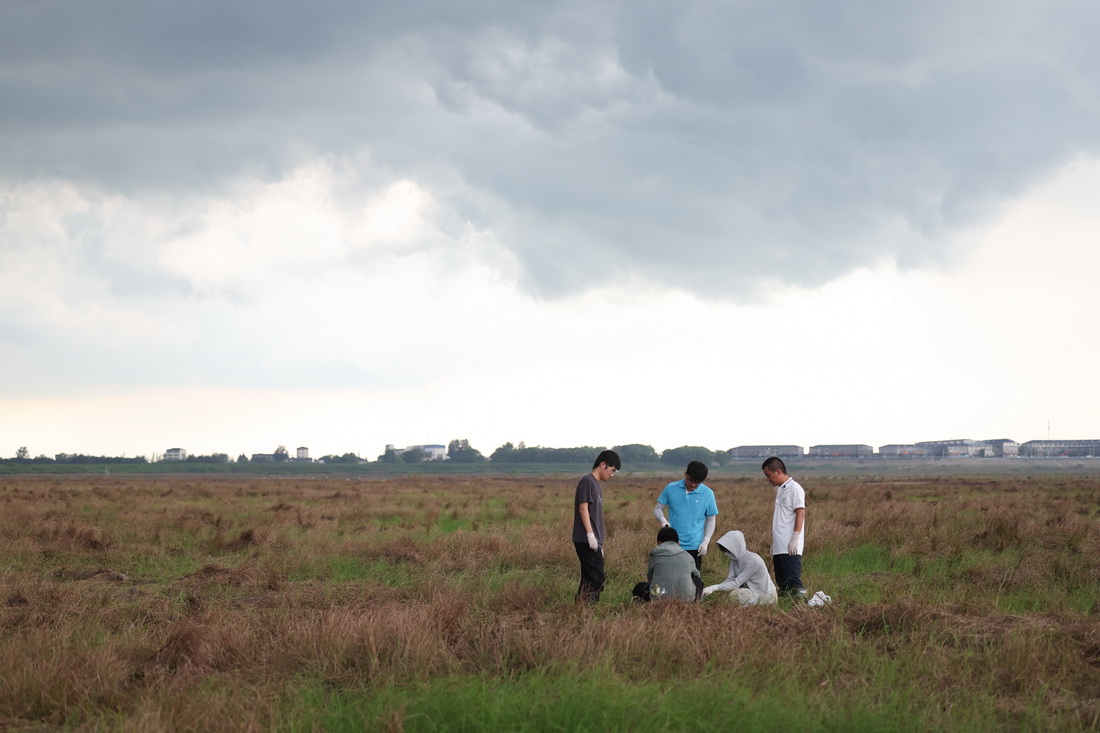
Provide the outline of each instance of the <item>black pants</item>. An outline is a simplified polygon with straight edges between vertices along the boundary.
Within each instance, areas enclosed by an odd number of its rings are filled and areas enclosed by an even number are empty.
[[[695,550],[685,550],[693,557],[697,570],[701,571],[701,567],[703,556],[699,554],[698,548]]]
[[[780,593],[794,593],[800,590],[804,591],[804,587],[801,581],[801,555],[778,554],[772,556],[773,566],[777,588]]]
[[[588,605],[593,605],[597,603],[606,581],[603,552],[599,549],[594,551],[590,549],[587,542],[574,542],[575,547],[580,563],[580,581],[575,600],[581,601]]]

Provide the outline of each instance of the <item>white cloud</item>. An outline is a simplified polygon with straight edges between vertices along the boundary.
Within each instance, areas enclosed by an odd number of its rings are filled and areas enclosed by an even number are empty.
[[[1042,438],[1047,419],[1065,437],[1088,437],[1098,400],[1091,389],[1099,354],[1086,337],[1100,297],[1079,275],[1096,269],[1100,222],[1088,194],[1100,185],[1100,162],[1080,159],[1029,197],[1015,201],[997,225],[971,233],[975,240],[954,270],[901,272],[887,263],[853,273],[813,291],[775,284],[764,304],[739,306],[707,296],[662,291],[619,279],[614,268],[594,270],[595,289],[582,296],[547,303],[524,295],[471,255],[462,269],[440,272],[429,251],[381,258],[378,270],[335,267],[327,276],[303,276],[297,268],[258,262],[269,281],[248,305],[206,299],[140,300],[144,318],[166,324],[173,314],[221,331],[192,339],[187,349],[168,351],[199,377],[179,381],[173,371],[151,377],[145,388],[118,381],[87,385],[66,399],[20,397],[17,389],[4,399],[2,441],[48,451],[145,452],[181,444],[193,452],[263,452],[280,443],[307,444],[317,453],[356,451],[373,458],[386,443],[437,442],[465,436],[486,452],[508,440],[555,446],[644,442],[663,448],[695,443],[717,448],[756,442],[900,442],[947,437]],[[300,226],[281,211],[274,230],[259,217],[254,230],[246,223],[269,206],[266,200],[218,222],[246,238]],[[117,367],[136,352],[107,345],[89,361]],[[298,215],[308,221],[329,216],[329,196],[318,193]],[[56,373],[57,384],[89,380],[82,361]],[[399,196],[392,220],[422,225]],[[108,431],[91,427],[107,413],[123,415]],[[9,387],[30,378],[8,360]],[[28,352],[40,361],[64,356],[40,347]],[[393,188],[378,193],[376,207],[394,197]],[[187,354],[217,343],[217,353]],[[116,309],[139,307],[120,298]]]

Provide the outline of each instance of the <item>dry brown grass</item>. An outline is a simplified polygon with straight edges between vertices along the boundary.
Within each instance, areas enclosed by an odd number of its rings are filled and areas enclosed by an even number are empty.
[[[808,581],[814,582],[812,561],[871,545],[912,565],[912,570],[827,576],[836,601],[830,608],[744,609],[721,603],[630,605],[629,585],[642,578],[657,526],[650,511],[662,481],[618,477],[607,488],[609,588],[595,613],[572,605],[577,560],[568,539],[573,480],[421,478],[392,481],[18,477],[0,481],[0,728],[101,727],[128,730],[265,730],[278,724],[303,679],[333,689],[422,683],[453,676],[508,679],[525,671],[614,674],[624,681],[722,679],[767,695],[779,671],[810,700],[850,705],[888,678],[910,684],[946,710],[974,698],[992,701],[993,720],[1009,727],[1025,718],[1038,695],[1059,722],[1100,725],[1100,629],[1096,609],[1071,610],[1074,595],[1100,583],[1100,480],[935,479],[903,484],[873,480],[809,479]],[[766,555],[772,498],[764,482],[718,478],[719,530],[742,529],[751,547]],[[1045,599],[1037,612],[1017,613],[998,605],[1009,593]],[[850,600],[870,580],[883,594],[873,601]],[[708,583],[724,576],[722,563],[707,559]],[[400,731],[405,722],[399,707],[384,724]]]

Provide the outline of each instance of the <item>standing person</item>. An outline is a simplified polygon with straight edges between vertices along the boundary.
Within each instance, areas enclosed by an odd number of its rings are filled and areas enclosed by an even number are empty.
[[[772,551],[775,580],[779,591],[797,598],[805,597],[806,591],[801,580],[801,569],[804,544],[805,514],[805,493],[801,485],[788,475],[784,462],[775,455],[765,460],[761,467],[765,476],[776,492],[772,524]]]
[[[703,591],[703,585],[699,571],[694,564],[694,560],[679,544],[678,534],[674,528],[666,526],[660,529],[657,535],[657,546],[650,551],[648,561],[647,581],[635,585],[632,593],[634,601],[647,602],[654,600],[665,600],[674,598],[689,602],[697,600]]]
[[[700,461],[691,461],[687,467],[683,479],[667,484],[659,496],[653,512],[662,526],[672,526],[678,533],[680,546],[692,555],[697,569],[701,570],[702,559],[705,555],[714,532],[718,509],[713,491],[702,483],[708,475],[708,467]],[[669,507],[668,520],[664,514],[664,507]]]
[[[596,459],[591,472],[582,477],[576,488],[572,537],[580,563],[580,582],[576,597],[578,601],[590,606],[598,601],[606,580],[603,549],[605,538],[605,529],[600,482],[610,480],[621,467],[619,455],[611,450],[603,450]]]
[[[775,604],[777,600],[776,590],[764,561],[759,555],[748,550],[742,531],[733,530],[726,533],[716,542],[716,546],[730,559],[729,571],[724,582],[703,588],[702,597],[718,591],[726,591],[742,605],[754,605]]]

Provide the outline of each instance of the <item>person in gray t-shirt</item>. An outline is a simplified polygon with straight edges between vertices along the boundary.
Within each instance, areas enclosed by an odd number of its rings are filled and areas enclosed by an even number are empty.
[[[606,580],[604,565],[603,545],[606,536],[604,524],[602,498],[600,483],[610,479],[621,467],[619,456],[614,451],[606,450],[599,454],[590,473],[582,477],[577,486],[575,495],[572,537],[580,563],[581,575],[576,600],[592,606],[598,601]]]

